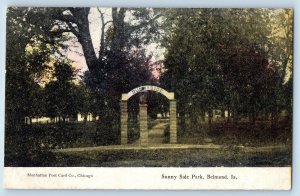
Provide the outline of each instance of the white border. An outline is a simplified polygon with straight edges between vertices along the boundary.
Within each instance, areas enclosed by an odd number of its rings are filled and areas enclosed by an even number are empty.
[[[24,189],[116,189],[127,189],[160,190],[158,189],[168,190],[172,189],[179,190],[212,190],[290,190],[291,186],[291,167],[205,167],[200,167],[176,168],[172,167],[142,168],[141,167],[135,168],[124,167],[108,168],[82,167],[72,167],[68,168],[64,167],[48,167],[44,168],[38,167],[6,167],[4,170],[5,184],[5,188]]]
[[[261,192],[254,191],[249,192],[243,191],[218,192],[214,191],[205,192],[201,192],[202,195],[235,195],[264,195],[268,194],[273,195],[300,195],[299,182],[300,184],[298,166],[300,157],[299,152],[299,132],[296,131],[300,128],[296,123],[299,119],[299,101],[295,100],[300,96],[299,87],[300,82],[299,73],[299,54],[299,16],[298,12],[300,8],[299,1],[287,0],[254,0],[250,1],[234,0],[228,0],[224,1],[218,0],[204,0],[200,1],[194,0],[181,0],[177,1],[161,0],[142,1],[136,0],[101,0],[103,1],[95,0],[86,1],[76,0],[53,0],[49,1],[31,0],[0,0],[0,45],[2,50],[0,50],[0,95],[1,99],[0,110],[0,133],[2,153],[2,157],[3,157],[4,133],[4,97],[5,49],[5,13],[6,7],[15,5],[20,6],[97,6],[119,6],[153,7],[278,7],[293,7],[295,10],[295,44],[294,55],[295,59],[294,64],[294,121],[293,125],[294,129],[293,144],[293,182],[292,180],[293,188],[291,192],[271,192],[267,191]],[[76,195],[88,193],[92,195],[99,195],[99,191],[63,191],[52,191],[50,192],[45,190],[35,191],[13,191],[0,189],[0,195],[22,195],[26,194],[33,195],[48,195],[52,194],[61,195]],[[176,192],[172,191],[166,192],[144,192],[139,191],[131,192],[101,191],[107,195],[123,194],[128,195],[149,195],[166,194],[179,195],[177,194],[199,195],[199,192]],[[0,183],[3,184],[3,173],[1,173]],[[2,158],[0,162],[3,166],[3,158]]]

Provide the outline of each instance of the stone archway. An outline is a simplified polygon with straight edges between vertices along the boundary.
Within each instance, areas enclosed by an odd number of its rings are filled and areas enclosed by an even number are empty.
[[[161,88],[156,86],[147,85],[145,86],[141,86],[134,89],[127,93],[123,94],[120,103],[121,115],[121,145],[124,145],[128,143],[128,114],[127,103],[130,98],[134,95],[138,93],[150,91],[154,91],[163,95],[169,100],[170,104],[169,108],[170,114],[170,143],[175,144],[173,143],[177,143],[177,128],[176,101],[174,97],[174,93],[173,92],[169,92]],[[141,146],[148,146],[148,138],[147,115],[147,104],[142,102],[139,106],[140,108],[140,134]]]

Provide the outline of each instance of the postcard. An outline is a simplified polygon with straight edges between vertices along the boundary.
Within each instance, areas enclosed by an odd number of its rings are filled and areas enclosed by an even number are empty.
[[[291,190],[292,164],[293,42],[294,16],[293,9],[266,8],[175,8],[76,7],[8,7],[6,21],[5,145],[4,186],[9,189],[112,189],[181,190]]]

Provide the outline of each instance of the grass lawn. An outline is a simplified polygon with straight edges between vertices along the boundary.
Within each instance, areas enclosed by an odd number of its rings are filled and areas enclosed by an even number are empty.
[[[114,151],[110,150],[92,151],[60,153],[55,153],[55,160],[44,166],[58,166],[62,167],[66,166],[73,167],[79,167],[83,166],[88,167],[246,167],[262,167],[291,166],[291,150],[287,147],[266,149],[262,150],[259,148],[251,148],[251,150],[241,148],[229,147],[218,149],[164,149],[150,150],[146,149],[132,150],[116,150]]]
[[[53,153],[50,149],[81,148],[96,146],[101,146],[96,142],[104,136],[97,133],[95,124],[89,123],[87,124],[71,124],[61,127],[54,125],[37,125],[24,130],[22,134],[13,132],[6,134],[5,161],[5,166],[40,166],[63,167],[152,167],[245,167],[261,167],[266,166],[270,167],[285,166],[291,166],[291,146],[292,136],[291,127],[283,124],[279,124],[277,129],[273,130],[269,128],[266,124],[257,124],[255,127],[240,123],[234,128],[215,123],[209,133],[200,129],[191,131],[188,130],[178,135],[178,144],[212,144],[222,146],[218,149],[209,148],[197,149],[146,149],[92,150],[80,152],[59,152]],[[112,140],[115,142],[108,145],[116,145],[118,140]],[[275,148],[264,148],[269,146],[275,146]],[[149,126],[155,126],[154,122]]]

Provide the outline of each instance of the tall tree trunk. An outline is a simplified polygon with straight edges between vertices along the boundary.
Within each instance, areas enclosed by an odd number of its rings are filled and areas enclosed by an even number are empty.
[[[78,31],[74,30],[75,31],[73,33],[77,36],[78,40],[81,44],[88,68],[89,68],[90,72],[93,72],[98,66],[98,59],[94,50],[94,46],[93,45],[89,28],[89,22],[88,17],[90,9],[91,8],[74,8],[70,9],[72,13],[75,18],[78,29]],[[68,27],[72,28],[71,23]]]
[[[229,107],[228,109],[228,115],[227,113],[228,117],[227,115],[227,121],[230,122],[231,115],[231,111]]]
[[[211,129],[212,120],[213,114],[213,112],[211,108],[209,108],[208,111],[208,121],[209,129]]]
[[[224,118],[225,118],[225,109],[223,107],[221,110],[221,117]]]

